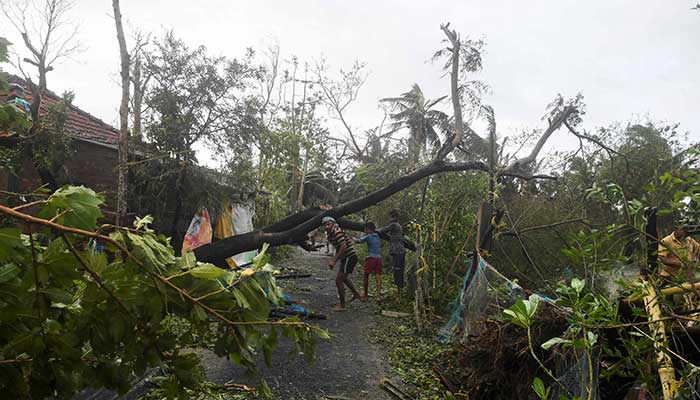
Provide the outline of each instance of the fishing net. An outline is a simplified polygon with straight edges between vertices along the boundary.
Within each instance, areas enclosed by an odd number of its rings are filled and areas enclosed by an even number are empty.
[[[441,329],[438,334],[438,342],[447,343],[459,340],[468,340],[474,336],[478,336],[484,324],[478,323],[491,316],[499,315],[503,309],[514,303],[518,298],[523,296],[522,288],[516,283],[503,276],[483,259],[479,257],[475,267],[470,268],[464,277],[462,287],[458,295],[450,304],[448,310],[450,317],[448,321]]]
[[[494,323],[485,323],[490,319],[497,319],[505,309],[515,303],[517,299],[527,297],[519,285],[501,274],[480,256],[478,262],[465,274],[460,291],[449,307],[449,320],[440,330],[437,338],[440,342],[457,344],[459,348],[470,347],[471,343],[485,345],[491,340],[485,336],[493,335]],[[600,400],[598,377],[599,371],[600,349],[595,349],[589,363],[588,353],[582,351],[565,354],[557,353],[548,362],[556,364],[555,374],[560,384],[552,384],[552,389],[556,394],[553,398],[559,398],[560,394],[566,398],[575,398]],[[547,339],[557,335],[565,327],[565,320],[559,320],[552,312],[553,299],[540,294],[538,296],[542,302],[550,304],[549,315],[544,308],[541,317],[545,319],[538,323],[541,329],[547,330],[548,323],[557,325],[557,329],[552,328],[550,333],[540,332]],[[513,338],[513,351],[517,354],[521,353],[523,344],[520,340]],[[508,338],[501,337],[500,341],[501,353],[508,345]],[[482,363],[489,358],[483,355],[475,357],[483,360],[472,366],[476,368],[483,367]],[[521,383],[509,381],[506,386],[510,385],[514,388]],[[505,352],[500,358],[509,359]],[[486,350],[488,352],[496,352],[496,349]],[[523,337],[520,332],[516,336]],[[559,322],[564,324],[559,328]]]
[[[589,358],[589,353],[582,351],[576,353],[568,357],[561,356],[560,365],[557,369],[559,373],[557,379],[560,385],[556,385],[552,388],[556,395],[552,398],[575,398],[595,400],[600,400],[601,398],[599,391],[599,371],[600,351],[600,347],[595,347]]]

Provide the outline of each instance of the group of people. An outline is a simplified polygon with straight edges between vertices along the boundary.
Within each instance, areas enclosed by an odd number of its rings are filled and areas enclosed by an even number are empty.
[[[335,249],[335,254],[328,264],[329,268],[337,270],[335,281],[339,299],[339,304],[331,309],[335,311],[346,311],[345,287],[349,289],[352,294],[351,302],[356,299],[368,300],[369,277],[374,274],[376,287],[376,300],[381,305],[381,284],[382,262],[380,233],[386,233],[389,238],[389,252],[392,258],[392,263],[394,282],[397,287],[399,299],[404,283],[405,249],[403,242],[403,230],[399,220],[399,212],[393,209],[390,213],[390,223],[386,226],[378,230],[373,222],[365,222],[364,227],[365,235],[359,238],[353,238],[349,236],[340,228],[335,219],[329,216],[323,218],[322,223],[326,232],[328,240]],[[358,258],[355,244],[365,243],[367,247],[367,256],[364,263],[364,274],[363,285],[364,293],[360,294],[349,277],[358,262]]]
[[[389,224],[378,230],[373,222],[365,222],[364,227],[365,236],[357,238],[350,237],[339,226],[335,219],[329,216],[323,218],[322,223],[326,233],[328,242],[335,248],[335,254],[328,264],[329,268],[337,271],[335,281],[338,293],[339,304],[331,310],[338,311],[346,311],[345,291],[346,287],[353,293],[350,302],[356,299],[368,300],[369,277],[374,275],[376,287],[376,300],[381,305],[381,284],[382,262],[380,233],[386,233],[389,239],[389,252],[391,256],[394,282],[397,287],[399,299],[404,285],[405,251],[403,240],[403,230],[399,220],[399,211],[391,210]],[[658,259],[663,268],[658,273],[662,280],[669,282],[685,275],[688,281],[695,280],[696,270],[700,265],[700,244],[689,235],[685,225],[681,225],[659,242]],[[355,245],[364,242],[367,246],[367,256],[364,262],[363,294],[359,293],[349,277],[358,262],[358,257]]]

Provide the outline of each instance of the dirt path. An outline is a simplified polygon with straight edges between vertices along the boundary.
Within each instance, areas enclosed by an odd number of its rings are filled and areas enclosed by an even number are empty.
[[[364,303],[356,301],[350,305],[348,311],[341,313],[334,313],[329,310],[336,303],[337,295],[334,283],[334,272],[327,269],[325,252],[307,253],[300,250],[293,254],[287,262],[289,266],[304,272],[311,272],[313,277],[293,280],[283,280],[279,282],[286,292],[312,310],[326,314],[327,320],[313,321],[334,335],[333,342],[323,341],[317,345],[315,364],[310,366],[301,356],[294,358],[289,357],[291,346],[283,341],[274,353],[271,367],[265,367],[261,357],[259,370],[279,399],[297,399],[301,400],[332,399],[342,400],[351,399],[376,400],[390,399],[379,386],[380,379],[388,374],[388,366],[385,361],[386,355],[381,347],[368,343],[368,330],[378,319],[376,305],[371,301]],[[230,381],[255,384],[244,376],[242,370],[224,359],[207,352],[203,357],[203,363],[210,379],[219,383]],[[362,267],[358,265],[352,277],[357,288],[361,291]]]

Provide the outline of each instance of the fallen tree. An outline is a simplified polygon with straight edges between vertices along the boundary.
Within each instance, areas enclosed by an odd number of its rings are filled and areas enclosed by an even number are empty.
[[[464,132],[474,132],[462,118],[462,107],[460,99],[467,87],[459,82],[467,72],[474,72],[474,56],[479,58],[477,62],[480,67],[480,54],[474,55],[475,51],[470,42],[464,46],[459,35],[446,24],[440,27],[448,38],[449,47],[445,51],[449,58],[445,68],[450,70],[452,102],[454,111],[454,131],[436,153],[435,157],[427,164],[399,178],[382,188],[357,199],[328,210],[316,208],[304,210],[289,216],[275,223],[249,233],[229,237],[198,248],[193,251],[198,261],[205,262],[219,263],[225,258],[243,252],[260,248],[265,243],[275,246],[286,245],[304,245],[308,233],[320,226],[324,216],[331,216],[338,219],[375,205],[431,175],[447,172],[464,171],[490,172],[496,176],[508,176],[527,180],[538,178],[554,178],[546,175],[532,175],[527,172],[527,167],[535,161],[539,153],[550,136],[566,122],[576,125],[579,111],[575,104],[565,105],[562,100],[557,104],[553,103],[548,126],[544,131],[530,154],[496,171],[490,171],[489,165],[483,161],[461,162],[449,162],[452,151],[463,143]],[[361,230],[359,226],[348,220],[341,220],[340,225],[346,229]]]

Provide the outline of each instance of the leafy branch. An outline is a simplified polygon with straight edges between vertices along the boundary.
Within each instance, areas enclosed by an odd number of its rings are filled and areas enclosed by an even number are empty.
[[[278,304],[281,295],[270,274],[263,250],[252,268],[241,271],[226,271],[210,264],[197,263],[191,252],[180,258],[175,257],[164,236],[158,236],[146,225],[153,221],[148,217],[137,221],[134,229],[103,225],[94,230],[100,214],[101,197],[88,189],[80,187],[63,187],[44,201],[37,215],[26,213],[27,207],[8,207],[0,204],[0,213],[38,229],[26,236],[14,228],[0,228],[0,292],[4,298],[0,305],[0,321],[3,325],[19,327],[13,331],[0,330],[0,340],[6,344],[0,350],[0,389],[7,393],[32,393],[30,397],[43,398],[59,388],[62,397],[69,397],[82,387],[100,385],[126,392],[133,374],[142,374],[146,366],[163,365],[173,374],[166,378],[171,396],[185,395],[185,390],[196,388],[205,377],[193,371],[200,368],[197,354],[181,354],[180,348],[211,347],[219,355],[225,355],[257,376],[252,350],[261,346],[269,363],[269,354],[276,346],[278,338],[276,329],[280,327],[283,336],[291,339],[297,349],[312,358],[315,338],[329,339],[327,332],[294,318],[277,321],[267,321],[271,303]],[[99,241],[113,257],[90,248],[93,241]],[[269,388],[262,382],[259,393],[266,395]],[[259,332],[257,327],[269,327],[269,333]],[[71,378],[64,377],[61,371],[71,371]],[[115,229],[110,235],[100,233],[106,229]],[[95,376],[97,370],[114,372]],[[176,328],[184,323],[187,329]]]

